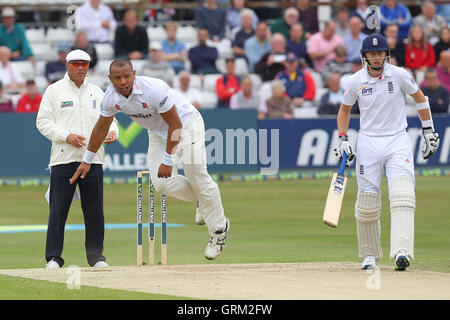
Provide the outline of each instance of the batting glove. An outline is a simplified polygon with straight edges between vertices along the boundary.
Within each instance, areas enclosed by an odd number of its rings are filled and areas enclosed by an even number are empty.
[[[348,136],[343,134],[342,136],[341,134],[337,143],[334,148],[334,152],[336,157],[341,161],[343,156],[343,152],[347,153],[348,159],[347,157],[347,162],[351,162],[354,158],[355,154],[351,145],[348,140]]]
[[[438,148],[440,143],[440,139],[438,133],[434,132],[432,128],[430,127],[425,127],[427,128],[422,128],[422,134],[424,141],[422,152],[422,155],[423,159],[428,159],[431,155],[435,153]]]

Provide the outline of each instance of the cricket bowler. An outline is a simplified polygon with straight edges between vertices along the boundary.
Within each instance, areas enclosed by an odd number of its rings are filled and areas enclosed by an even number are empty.
[[[202,116],[189,100],[169,87],[164,81],[154,78],[143,76],[136,76],[136,72],[129,60],[117,59],[110,64],[109,77],[111,84],[107,89],[101,102],[101,114],[92,132],[90,140],[82,162],[69,182],[74,183],[80,175],[83,180],[89,170],[91,162],[106,136],[107,131],[117,112],[123,112],[148,131],[149,138],[148,161],[150,176],[156,191],[186,201],[197,202],[196,224],[206,224],[210,235],[210,239],[205,250],[205,259],[212,260],[219,256],[225,244],[230,225],[229,221],[224,214],[219,188],[207,172],[205,141],[205,128]],[[183,164],[184,176],[178,174],[179,163]]]
[[[410,264],[410,259],[414,258],[414,232],[415,192],[414,161],[410,138],[406,130],[407,124],[405,105],[405,94],[409,94],[415,101],[418,115],[422,124],[423,145],[422,156],[426,160],[439,148],[439,135],[435,132],[428,99],[418,87],[412,75],[404,69],[390,64],[390,53],[386,38],[377,34],[366,37],[362,44],[361,57],[364,67],[350,77],[337,118],[339,139],[334,149],[336,156],[340,158],[345,151],[350,162],[356,155],[356,172],[358,191],[355,212],[359,255],[364,270],[375,268],[377,260],[381,259],[382,253],[380,238],[381,191],[379,186],[385,169],[388,182],[391,218],[390,259],[394,258],[395,270],[404,271]],[[349,143],[347,135],[351,108],[358,101],[360,112],[360,127],[356,149]]]

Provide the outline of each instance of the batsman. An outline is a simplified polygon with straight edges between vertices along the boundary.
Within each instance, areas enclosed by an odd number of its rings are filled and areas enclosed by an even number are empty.
[[[415,190],[414,161],[410,138],[406,131],[407,123],[405,105],[405,94],[409,94],[415,101],[417,112],[422,124],[423,145],[422,157],[427,160],[439,147],[439,135],[435,132],[428,99],[417,86],[412,75],[404,69],[390,64],[390,53],[386,38],[376,33],[367,37],[362,43],[361,56],[364,68],[350,77],[337,118],[339,138],[334,150],[337,157],[342,159],[343,151],[347,153],[349,161],[356,157],[356,172],[358,191],[355,212],[359,255],[364,270],[375,268],[377,261],[382,258],[380,217],[381,211],[381,195],[380,184],[385,170],[388,182],[391,218],[390,258],[394,260],[395,270],[404,271],[410,264],[410,260],[414,258],[414,216],[416,204]],[[360,128],[356,148],[351,145],[347,136],[351,107],[358,100],[360,111]]]
[[[82,162],[69,182],[74,183],[79,177],[83,179],[89,170],[91,162],[102,143],[116,112],[122,112],[144,128],[148,130],[149,139],[148,158],[148,164],[151,180],[156,191],[186,201],[197,203],[196,223],[206,225],[210,234],[210,239],[205,249],[205,259],[212,260],[219,256],[224,248],[230,225],[229,220],[225,217],[219,189],[207,171],[207,167],[205,143],[205,126],[201,115],[189,100],[172,89],[164,81],[154,78],[142,76],[137,76],[130,61],[122,59],[116,59],[110,65],[109,76],[111,83],[104,94],[101,105],[101,114],[92,131],[91,137]],[[182,163],[185,175],[178,174],[178,167]]]

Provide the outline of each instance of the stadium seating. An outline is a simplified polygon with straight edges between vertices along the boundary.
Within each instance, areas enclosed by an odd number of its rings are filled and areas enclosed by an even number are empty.
[[[199,90],[201,90],[203,86],[199,75],[192,74],[191,76],[190,74],[190,87],[195,88]],[[180,88],[179,77],[177,74],[174,78],[173,85],[174,88]]]
[[[218,78],[222,76],[221,74],[209,74],[204,76],[204,80],[203,87],[204,91],[212,92],[215,93],[216,91],[216,83]]]
[[[39,43],[30,43],[30,46],[36,60],[52,61],[58,59],[58,56],[56,51],[50,44],[41,42]]]
[[[235,61],[235,73],[239,76],[241,76],[249,73],[249,69],[246,60],[243,58],[237,58]],[[218,70],[222,73],[226,73],[225,63],[225,59],[223,57],[222,59],[218,59],[216,62],[216,66]]]
[[[218,100],[218,98],[216,94],[212,92],[205,91],[201,91],[203,92],[200,92],[200,103],[202,107],[202,109],[211,109],[216,108]]]
[[[29,79],[33,79],[35,75],[35,69],[33,65],[30,61],[15,61],[10,63],[13,65],[14,65],[25,80]]]

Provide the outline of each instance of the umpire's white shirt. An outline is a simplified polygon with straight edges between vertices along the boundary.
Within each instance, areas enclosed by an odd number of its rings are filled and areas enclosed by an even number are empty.
[[[384,70],[381,76],[377,78],[371,77],[365,67],[350,77],[346,83],[343,100],[343,104],[351,106],[357,101],[360,109],[360,133],[370,136],[385,136],[394,135],[405,130],[407,126],[405,104],[405,94],[413,94],[418,91],[418,87],[415,82],[413,76],[404,69],[390,64],[385,64]]]
[[[48,139],[52,141],[52,145],[49,166],[71,163],[72,162],[81,162],[90,138],[92,130],[100,115],[100,106],[103,95],[103,91],[97,86],[89,82],[87,76],[79,89],[66,73],[64,78],[47,87],[43,96],[37,116],[36,124],[39,131]],[[86,147],[80,148],[79,149],[67,143],[66,140],[70,133],[82,135],[86,138]],[[105,151],[102,145],[92,163],[103,164]],[[109,129],[119,135],[119,129],[114,121]]]
[[[124,113],[144,128],[167,140],[168,125],[161,116],[160,113],[164,113],[168,111],[175,105],[179,117],[184,128],[191,118],[193,113],[197,109],[190,103],[189,99],[172,89],[162,80],[145,76],[136,76],[133,85],[132,91],[128,98],[123,96],[114,88],[112,84],[108,87],[103,98],[101,106],[101,114],[106,117],[114,116],[119,110]]]

